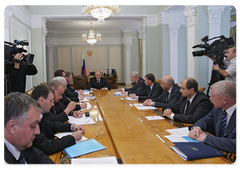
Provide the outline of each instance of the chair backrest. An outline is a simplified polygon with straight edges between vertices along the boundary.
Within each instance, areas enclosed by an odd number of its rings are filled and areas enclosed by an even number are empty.
[[[157,79],[155,79],[155,83],[156,82],[160,84],[161,84],[161,80]]]
[[[77,76],[73,78],[73,86],[75,90],[82,89],[87,89],[87,77],[77,77]]]
[[[198,87],[198,91],[201,92],[202,92],[206,89],[203,87]]]

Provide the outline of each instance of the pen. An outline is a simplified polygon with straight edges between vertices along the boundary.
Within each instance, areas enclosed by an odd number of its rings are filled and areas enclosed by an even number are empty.
[[[164,144],[165,142],[160,136],[156,134],[157,138],[158,137]]]
[[[94,134],[98,137],[97,133],[93,130]]]
[[[137,118],[142,122],[143,122],[139,117]]]
[[[67,96],[67,98],[71,103],[71,101]]]

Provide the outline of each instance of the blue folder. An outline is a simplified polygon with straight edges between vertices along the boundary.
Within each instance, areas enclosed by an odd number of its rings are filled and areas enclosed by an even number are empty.
[[[173,142],[185,155],[177,153],[185,160],[192,160],[206,158],[217,157],[224,156],[224,154],[222,152],[215,148],[209,145],[205,144],[201,142]],[[172,149],[176,152],[177,151],[173,149],[175,148],[173,147],[170,148]]]
[[[89,140],[77,143],[76,144],[64,149],[65,153],[67,154],[69,158],[71,158],[79,156],[93,152],[105,149],[106,147],[97,142],[95,139],[91,139]]]

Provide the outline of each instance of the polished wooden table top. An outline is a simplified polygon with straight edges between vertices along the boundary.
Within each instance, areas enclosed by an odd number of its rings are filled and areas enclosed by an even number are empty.
[[[90,139],[93,138],[106,147],[106,149],[85,155],[78,158],[91,158],[115,156],[117,159],[121,159],[122,163],[127,164],[217,164],[232,163],[222,157],[211,158],[189,161],[185,161],[172,150],[170,147],[175,145],[163,136],[170,134],[165,130],[175,128],[177,124],[181,126],[186,125],[168,119],[160,120],[147,120],[145,116],[159,115],[163,114],[161,109],[151,110],[144,110],[140,111],[134,107],[130,106],[129,104],[137,103],[139,101],[128,101],[123,98],[127,96],[114,96],[115,90],[94,90],[94,94],[96,98],[97,102],[91,100],[90,102],[92,106],[97,105],[97,108],[92,108],[91,110],[87,110],[97,123],[92,125],[84,125],[85,131],[86,129],[84,136]],[[70,163],[70,160],[64,152],[51,155],[50,158],[56,163]],[[97,121],[96,117],[100,112],[104,121]],[[93,132],[94,129],[98,133],[98,138]],[[159,135],[164,141],[163,143],[156,135]]]
[[[138,103],[135,101],[121,100],[125,97],[118,97],[114,96],[114,91],[102,91],[98,90],[93,92],[94,93],[98,102],[98,105],[108,129],[112,138],[117,151],[123,163],[132,164],[175,164],[198,163],[196,164],[209,163],[213,164],[216,163],[230,163],[224,158],[215,158],[203,159],[191,161],[185,161],[173,151],[169,147],[175,145],[162,136],[170,134],[165,130],[175,128],[168,120],[155,120],[149,121],[144,116],[157,115],[155,111],[147,110],[140,111],[134,107],[133,107],[128,104],[133,103]],[[158,138],[157,138],[156,134],[160,136],[164,140],[165,144]],[[156,110],[161,113],[161,109]],[[142,120],[141,122],[139,118]]]

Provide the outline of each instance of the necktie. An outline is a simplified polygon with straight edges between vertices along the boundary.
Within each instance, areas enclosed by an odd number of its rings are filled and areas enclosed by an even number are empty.
[[[220,137],[223,136],[224,133],[226,129],[227,119],[227,114],[225,110],[224,109],[222,116],[221,126],[220,131]]]
[[[185,106],[184,116],[186,114],[190,104],[190,101],[188,99]]]
[[[26,164],[25,158],[22,151],[20,151],[20,155],[19,160],[18,158],[19,163],[24,164]]]
[[[97,79],[97,83],[100,83],[100,81],[101,80]]]
[[[148,96],[149,97],[150,97],[152,89],[150,87],[150,90]]]
[[[169,99],[169,92],[167,92],[167,97],[166,95],[165,103],[168,103]]]

